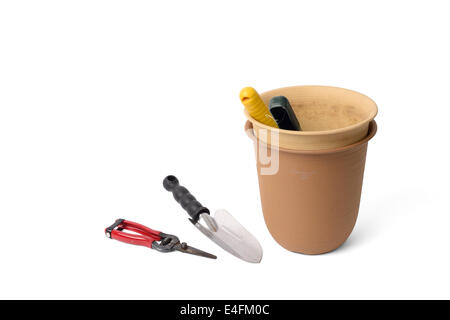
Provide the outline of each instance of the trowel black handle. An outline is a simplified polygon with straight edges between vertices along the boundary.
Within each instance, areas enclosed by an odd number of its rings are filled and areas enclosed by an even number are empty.
[[[168,175],[163,181],[163,185],[166,190],[173,193],[173,196],[178,203],[186,210],[195,223],[198,219],[200,214],[205,213],[210,214],[209,209],[205,207],[190,193],[188,189],[180,185],[178,179],[172,175]]]

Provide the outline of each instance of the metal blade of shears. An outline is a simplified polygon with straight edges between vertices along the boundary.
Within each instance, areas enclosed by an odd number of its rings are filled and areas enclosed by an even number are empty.
[[[190,254],[200,256],[207,258],[213,259],[217,259],[218,258],[214,255],[201,250],[190,246],[184,242],[182,243],[178,243],[175,247],[174,245],[174,250],[180,251],[181,252]]]

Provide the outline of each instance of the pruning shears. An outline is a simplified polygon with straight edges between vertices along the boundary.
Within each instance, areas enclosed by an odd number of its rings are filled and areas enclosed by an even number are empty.
[[[216,256],[190,246],[183,242],[181,243],[177,236],[156,231],[138,223],[122,219],[117,219],[114,224],[107,228],[105,230],[106,237],[130,244],[144,246],[162,252],[168,252],[179,251],[185,253],[191,254],[213,259],[217,258]],[[127,230],[133,232],[133,233],[122,231]]]

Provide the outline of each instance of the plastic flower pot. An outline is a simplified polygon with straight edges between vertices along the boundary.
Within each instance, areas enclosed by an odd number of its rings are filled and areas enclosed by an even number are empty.
[[[376,107],[372,100],[362,95],[359,100],[354,96],[352,102],[343,98],[348,92],[350,96],[361,95],[345,89],[332,88],[329,95],[327,87],[320,87],[321,96],[317,96],[318,102],[309,95],[304,97],[304,87],[291,87],[271,91],[262,95],[266,100],[275,95],[284,95],[288,97],[296,113],[305,132],[288,131],[260,125],[256,127],[254,121],[247,121],[245,128],[246,132],[255,141],[258,176],[262,206],[265,222],[273,238],[283,247],[291,251],[307,254],[320,254],[332,251],[344,243],[351,233],[355,225],[359,209],[368,141],[375,135],[377,128],[375,121],[371,120],[376,113]],[[308,117],[302,117],[297,111],[302,108]],[[337,90],[344,90],[343,95],[335,95]],[[313,106],[319,106],[317,113],[312,111]],[[375,107],[375,111],[369,111],[372,102]],[[313,118],[322,124],[313,125]],[[328,112],[323,101],[328,101]],[[334,113],[337,124],[331,120]],[[272,168],[268,171],[268,159]],[[296,93],[294,88],[298,88],[301,93]],[[281,139],[281,134],[286,135],[285,139]],[[331,97],[337,98],[336,103]]]

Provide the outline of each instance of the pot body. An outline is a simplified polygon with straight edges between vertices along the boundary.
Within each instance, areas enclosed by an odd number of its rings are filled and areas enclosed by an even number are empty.
[[[368,141],[376,134],[376,124],[373,120],[369,126],[369,131],[365,138],[358,142],[344,147],[328,150],[302,151],[277,148],[270,151],[278,153],[278,169],[270,174],[263,174],[263,170],[266,165],[261,154],[267,152],[267,145],[252,135],[252,124],[247,122],[246,131],[255,139],[259,185],[263,212],[266,224],[273,238],[282,246],[288,250],[306,254],[319,254],[331,251],[343,244],[353,230],[358,214],[360,202],[367,147]]]

